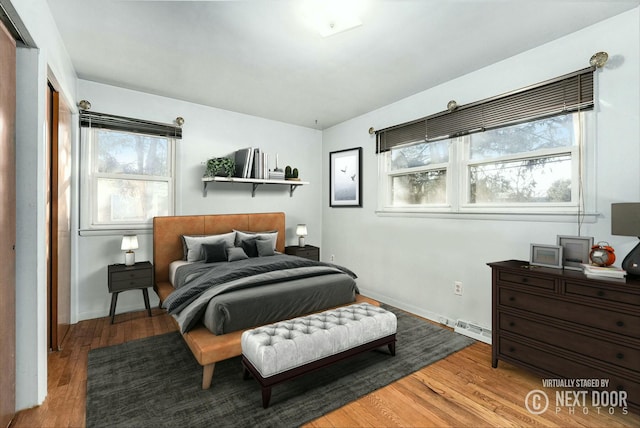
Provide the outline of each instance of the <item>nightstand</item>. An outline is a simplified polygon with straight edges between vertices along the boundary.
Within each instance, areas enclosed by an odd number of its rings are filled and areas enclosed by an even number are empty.
[[[112,294],[110,310],[111,323],[113,324],[114,320],[117,301],[117,297],[120,292],[132,290],[142,290],[145,305],[149,316],[152,316],[150,306],[148,292],[147,288],[153,286],[153,266],[149,261],[135,263],[133,266],[127,266],[123,264],[114,264],[108,266],[108,289]]]
[[[305,258],[317,261],[321,260],[320,259],[320,251],[319,247],[308,245],[303,246],[305,247],[295,246],[289,246],[285,247],[285,253],[287,254]]]

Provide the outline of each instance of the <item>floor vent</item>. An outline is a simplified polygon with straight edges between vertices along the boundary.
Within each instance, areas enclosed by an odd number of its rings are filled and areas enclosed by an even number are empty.
[[[491,330],[469,322],[462,320],[457,320],[454,330],[456,332],[486,343],[491,344]]]

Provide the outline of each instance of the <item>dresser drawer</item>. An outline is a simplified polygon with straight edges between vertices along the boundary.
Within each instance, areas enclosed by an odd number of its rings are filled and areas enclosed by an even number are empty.
[[[547,351],[531,346],[520,343],[516,341],[500,337],[498,346],[500,354],[505,357],[516,360],[529,366],[537,367],[549,374],[568,379],[609,379],[609,385],[605,388],[599,388],[611,391],[617,390],[627,392],[629,401],[637,403],[640,396],[640,384],[637,379],[628,379],[621,376],[587,366],[579,363],[579,358],[573,359],[565,359],[558,356],[550,355]]]
[[[607,287],[608,284],[603,284],[601,287],[593,286],[567,281],[565,284],[565,293],[568,295],[586,297],[634,305],[636,306],[640,306],[640,294],[634,294],[620,290],[612,289]]]
[[[554,297],[545,297],[504,288],[499,289],[498,303],[503,306],[522,310],[552,317],[570,322],[593,327],[607,331],[634,337],[640,337],[640,321],[637,316],[567,301]]]
[[[615,365],[633,370],[637,370],[640,359],[640,350],[629,347],[622,344],[583,335],[573,331],[530,320],[502,312],[499,316],[499,326],[501,330],[517,335],[530,338],[544,343],[574,352]]]
[[[526,273],[520,274],[507,271],[499,271],[498,276],[499,281],[513,284],[518,286],[533,287],[550,290],[554,290],[555,286],[555,281],[552,279],[539,277],[532,275],[527,275]]]

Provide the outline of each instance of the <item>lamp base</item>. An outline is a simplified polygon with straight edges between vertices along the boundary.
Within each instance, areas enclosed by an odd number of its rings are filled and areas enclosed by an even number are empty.
[[[299,236],[299,247],[305,247],[305,237],[303,236]]]
[[[640,241],[627,255],[624,259],[621,266],[629,275],[640,276]]]
[[[135,264],[135,253],[132,251],[129,251],[125,252],[125,265],[127,266],[131,266]]]

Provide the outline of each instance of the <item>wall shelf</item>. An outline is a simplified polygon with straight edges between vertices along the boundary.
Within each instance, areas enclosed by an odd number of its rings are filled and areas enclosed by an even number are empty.
[[[202,177],[203,187],[203,197],[207,197],[207,185],[212,182],[233,183],[248,183],[252,184],[252,197],[255,197],[256,190],[260,185],[265,184],[285,185],[290,186],[289,193],[291,198],[296,188],[300,186],[309,184],[309,182],[292,180],[280,180],[260,179],[229,177]]]

